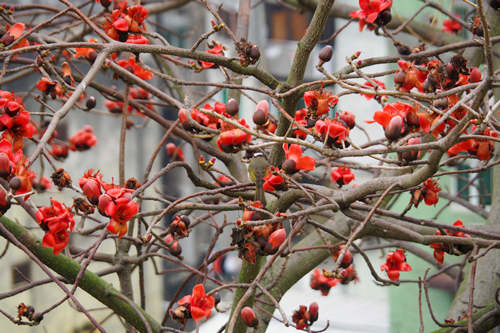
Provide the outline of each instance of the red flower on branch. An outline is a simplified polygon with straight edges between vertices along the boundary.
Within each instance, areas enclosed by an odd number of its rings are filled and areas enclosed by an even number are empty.
[[[217,144],[220,150],[227,153],[234,153],[240,151],[242,148],[243,144],[250,142],[252,137],[251,134],[245,132],[239,128],[231,128],[233,129],[226,130],[221,132],[217,140]],[[249,127],[244,119],[239,119],[238,122],[246,128],[250,128]]]
[[[168,156],[175,159],[177,161],[184,161],[184,154],[182,148],[176,146],[174,143],[170,142],[165,146],[167,153]]]
[[[98,171],[94,173],[94,169],[90,169],[84,173],[83,177],[80,178],[78,182],[80,187],[87,198],[92,204],[97,205],[99,201],[99,198],[102,193],[101,188],[102,177]]]
[[[208,319],[210,317],[212,308],[215,306],[215,299],[211,296],[207,296],[202,284],[198,284],[194,286],[192,295],[188,295],[183,297],[177,302],[179,305],[188,307],[191,316],[195,322],[198,322],[204,318]]]
[[[372,79],[378,86],[379,89],[386,89],[386,87],[384,83],[378,80],[374,79]],[[374,98],[375,96],[375,94],[361,94],[368,100],[370,100]],[[376,87],[370,82],[368,81],[364,83],[364,86],[371,87]]]
[[[314,129],[315,133],[320,136],[320,140],[324,141],[326,136],[328,135],[327,144],[338,148],[342,148],[346,145],[345,141],[349,135],[350,130],[343,122],[328,118],[323,119],[325,120],[317,120]]]
[[[439,264],[443,264],[444,260],[444,254],[447,253],[457,255],[459,255],[469,251],[471,246],[465,245],[455,245],[455,246],[445,243],[433,243],[429,246],[434,250],[433,255]],[[444,235],[458,237],[470,238],[470,235],[465,233],[461,231],[451,231],[447,229],[444,229]],[[453,224],[454,227],[464,228],[463,222],[458,218]],[[443,235],[439,230],[435,232],[435,236],[439,236]]]
[[[106,190],[104,194],[100,195],[98,202],[98,207],[99,211],[102,215],[110,217],[110,220],[107,228],[111,233],[118,234],[118,238],[120,238],[127,232],[127,222],[135,216],[138,212],[139,208],[137,203],[133,201],[130,194],[133,190],[114,185],[101,182],[101,184]]]
[[[300,170],[311,171],[315,170],[315,162],[316,162],[314,158],[310,156],[302,156],[302,150],[300,145],[295,144],[291,144],[289,148],[288,143],[283,143],[283,149],[286,155],[286,159],[282,167],[284,171],[288,174],[292,174]]]
[[[462,30],[462,25],[458,22],[450,18],[451,19],[444,20],[443,22],[443,26],[442,31],[446,32],[450,34],[456,34]],[[459,14],[455,14],[456,18],[460,18],[460,16]]]
[[[138,64],[136,63],[135,58],[136,57],[130,57],[127,61],[126,59],[118,60],[116,63],[122,67],[133,73],[135,75],[144,80],[149,80],[153,78],[154,77],[153,73],[144,69]]]
[[[128,8],[126,2],[123,2],[120,8],[113,10],[112,14],[107,14],[105,22],[102,27],[108,36],[115,40],[123,42],[128,42],[130,38],[130,34],[134,34],[137,36],[141,36],[140,34],[146,30],[145,27],[144,22],[148,15],[148,12],[146,8],[140,5],[129,7]]]
[[[211,44],[207,43],[208,49],[206,52],[207,53],[222,56],[224,56],[224,51],[225,47],[220,43],[216,41],[211,41]],[[216,64],[214,63],[200,60],[199,62],[202,68],[206,69],[211,68],[216,66]]]
[[[403,249],[397,249],[396,251],[388,253],[386,257],[386,263],[382,264],[380,268],[382,271],[386,271],[388,276],[390,280],[394,281],[398,280],[400,275],[400,271],[411,271],[412,267],[406,262],[406,258]]]
[[[325,274],[319,269],[315,269],[312,275],[311,274],[310,287],[314,290],[320,290],[323,296],[328,296],[329,292],[332,287],[336,286],[339,281],[339,280],[334,278],[325,276]]]
[[[69,240],[69,236],[68,227],[72,233],[75,224],[72,213],[69,210],[65,205],[53,199],[50,199],[52,204],[51,206],[40,208],[36,213],[36,218],[41,228],[47,232],[42,240],[42,246],[53,248],[53,253],[56,254],[60,253],[67,245]]]
[[[285,183],[285,179],[276,171],[270,170],[263,179],[264,181],[263,188],[265,191],[269,191],[282,190],[286,187]]]
[[[339,167],[331,171],[331,178],[332,182],[336,182],[339,186],[340,187],[349,184],[351,181],[355,179],[355,177],[350,168],[344,167]]]
[[[7,25],[6,27],[7,31],[5,33],[0,39],[0,44],[7,46],[11,44],[21,36],[24,32],[26,28],[25,24],[23,23],[17,22],[11,26]],[[22,47],[29,46],[29,41],[28,43],[27,39],[23,39],[23,40],[14,46],[13,49],[21,48]]]
[[[296,124],[305,127],[307,126],[307,122],[306,117],[307,113],[307,109],[303,108],[298,110],[297,110],[294,117],[295,121]],[[298,129],[294,129],[293,134],[294,137],[297,138],[304,140],[307,136],[308,135],[305,131]]]
[[[86,125],[83,129],[79,130],[69,139],[70,147],[71,151],[84,151],[89,149],[97,144],[97,139],[94,134],[92,127],[90,125]]]
[[[334,95],[327,91],[321,90],[312,90],[304,92],[304,102],[306,106],[313,115],[319,116],[325,114],[329,112],[330,108],[334,107],[338,102],[338,97]]]
[[[76,58],[85,58],[91,62],[93,62],[97,56],[97,53],[94,48],[84,47],[82,48],[75,48],[75,53],[73,57]],[[88,43],[97,43],[96,39],[90,38]]]
[[[359,0],[360,9],[356,11],[351,12],[349,16],[353,18],[359,19],[359,31],[362,31],[365,25],[368,24],[368,28],[372,31],[375,27],[375,25],[384,25],[391,21],[390,9],[392,5],[392,0]]]

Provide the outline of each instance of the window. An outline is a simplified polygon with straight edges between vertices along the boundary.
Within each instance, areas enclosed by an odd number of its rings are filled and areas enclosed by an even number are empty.
[[[492,186],[491,182],[492,178],[492,170],[488,169],[479,173],[464,173],[456,175],[456,181],[455,192],[458,197],[476,205],[487,206],[491,204],[491,200]],[[462,164],[457,167],[458,170],[466,170],[476,167],[466,164]]]

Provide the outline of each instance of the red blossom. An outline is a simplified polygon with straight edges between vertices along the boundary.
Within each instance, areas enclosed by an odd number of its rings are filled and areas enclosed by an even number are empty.
[[[339,167],[331,171],[331,178],[332,182],[336,182],[340,187],[349,184],[353,179],[354,181],[355,177],[351,170],[352,169],[350,169],[346,167]]]
[[[444,254],[446,253],[458,255],[468,251],[469,247],[466,245],[456,245],[456,248],[453,248],[450,244],[444,243],[431,243],[430,246],[433,250],[433,255],[439,264],[443,264],[444,260]],[[459,237],[470,238],[470,235],[465,233],[461,231],[451,231],[447,229],[444,229],[445,236],[450,236]],[[459,228],[464,228],[463,222],[458,218],[452,225]],[[439,236],[443,235],[439,230],[435,232],[435,235]]]
[[[378,85],[378,89],[386,89],[386,87],[384,83],[378,80],[374,79],[371,80],[373,81]],[[375,96],[375,94],[361,94],[368,100],[370,100],[374,98]],[[374,87],[371,82],[368,81],[364,83],[365,86],[370,87]]]
[[[208,319],[210,317],[212,308],[215,306],[215,301],[214,297],[206,295],[204,287],[202,284],[198,284],[193,287],[193,291],[192,295],[187,295],[180,299],[177,303],[180,305],[188,306],[191,316],[195,322],[198,322],[204,318]]]
[[[294,117],[295,121],[295,123],[303,127],[307,126],[306,114],[307,116],[307,109],[303,108],[298,110],[297,110]],[[299,129],[294,129],[293,134],[293,136],[297,138],[304,139],[306,138],[308,134],[304,131]]]
[[[217,144],[220,150],[227,153],[233,153],[237,152],[241,150],[243,144],[250,142],[252,137],[251,134],[245,132],[239,128],[235,128],[227,130],[221,132],[217,140]],[[244,119],[239,119],[238,122],[246,128],[250,128],[249,127]]]
[[[175,158],[175,160],[180,161],[184,161],[184,154],[182,148],[176,146],[174,143],[170,142],[165,146],[168,156],[172,158]]]
[[[360,9],[356,11],[351,12],[349,16],[353,18],[359,19],[359,31],[362,31],[366,23],[372,31],[375,23],[382,25],[388,23],[383,20],[380,22],[375,22],[381,13],[391,8],[392,4],[392,0],[359,0]]]
[[[325,276],[325,274],[319,269],[315,269],[311,277],[310,283],[310,287],[314,290],[320,290],[323,296],[327,296],[328,295],[331,288],[335,286],[339,281],[340,280],[334,278]]]
[[[0,39],[0,44],[7,46],[11,44],[21,36],[24,32],[26,28],[25,24],[23,23],[17,22],[11,26],[7,25],[6,27],[7,31],[5,33]],[[14,49],[20,48],[22,47],[29,46],[29,41],[28,43],[27,39],[23,39],[22,41],[16,44],[13,48]]]
[[[69,239],[68,227],[72,233],[75,224],[72,213],[69,210],[65,205],[53,199],[50,199],[52,204],[51,206],[43,207],[36,212],[36,218],[42,229],[43,229],[47,232],[42,240],[42,246],[53,248],[53,253],[57,255],[59,253],[67,246]]]
[[[222,56],[224,56],[224,52],[223,52],[225,48],[223,45],[216,41],[212,41],[212,43],[208,45],[209,47],[206,53]],[[200,60],[199,63],[200,63],[202,68],[206,69],[214,67],[216,64],[214,63]]]
[[[263,189],[266,191],[273,191],[281,189],[286,185],[284,184],[285,180],[279,173],[273,172],[268,172],[264,178],[262,179],[264,180]]]
[[[133,73],[135,75],[144,80],[149,80],[153,78],[154,77],[153,73],[144,69],[138,64],[136,63],[135,58],[136,57],[130,57],[127,61],[126,59],[118,60],[116,63],[122,67]]]
[[[388,276],[390,280],[394,281],[398,280],[400,275],[400,271],[411,271],[412,267],[406,262],[406,258],[403,249],[397,249],[396,251],[388,253],[386,257],[386,263],[382,264],[380,268],[382,271],[386,271]]]
[[[110,217],[110,220],[107,228],[111,233],[118,234],[119,239],[127,232],[127,222],[135,216],[138,212],[139,208],[137,203],[133,201],[130,194],[133,190],[101,182],[101,184],[106,190],[104,194],[100,195],[98,202],[98,207],[99,211],[102,215]]]
[[[102,194],[101,187],[102,177],[98,171],[94,173],[94,169],[90,169],[84,173],[83,177],[79,179],[78,183],[83,192],[86,196],[89,201],[90,202],[95,205],[98,204],[100,195]]]
[[[106,14],[106,20],[102,27],[108,36],[115,40],[118,40],[122,42],[133,42],[133,39],[129,41],[129,34],[134,34],[138,35],[145,31],[145,27],[144,22],[148,15],[148,12],[146,8],[140,5],[128,7],[126,1],[121,4],[110,14]]]
[[[429,178],[424,182],[424,186],[422,190],[424,201],[427,205],[434,205],[438,202],[439,198],[439,194],[438,194],[441,190],[437,181]]]
[[[245,323],[247,326],[256,328],[258,324],[258,320],[252,308],[248,306],[247,306],[243,308],[240,313],[242,319]]]
[[[75,51],[74,58],[80,58],[82,57],[93,62],[97,56],[97,53],[94,48],[84,47],[82,48],[76,48]],[[90,43],[94,43],[98,42],[95,39],[91,38],[89,40]]]
[[[71,151],[84,151],[89,149],[97,144],[97,139],[94,134],[92,127],[90,125],[86,125],[83,129],[79,130],[69,139],[70,147]]]
[[[450,18],[451,19],[444,20],[443,22],[443,26],[442,31],[446,32],[450,34],[456,34],[462,30],[462,25],[458,22]],[[456,18],[460,18],[460,16],[459,14],[455,14]]]
[[[288,143],[283,143],[283,149],[286,155],[286,160],[283,164],[283,170],[288,174],[292,174],[300,170],[311,171],[315,170],[315,162],[316,162],[314,158],[310,156],[302,156],[302,150],[300,145],[295,144],[291,144],[289,148]]]
[[[349,128],[347,127],[340,121],[328,118],[323,119],[325,120],[318,120],[315,125],[314,130],[316,134],[320,136],[321,140],[325,140],[327,134],[329,138],[327,143],[330,143],[339,148],[343,147],[342,145],[342,141],[345,141],[349,134]]]
[[[284,228],[280,228],[271,233],[268,239],[268,243],[271,244],[271,251],[278,248],[285,240],[286,238],[286,232]]]
[[[338,103],[338,97],[322,89],[318,90],[305,91],[304,95],[304,102],[307,108],[314,114],[318,116],[328,113],[330,109]]]

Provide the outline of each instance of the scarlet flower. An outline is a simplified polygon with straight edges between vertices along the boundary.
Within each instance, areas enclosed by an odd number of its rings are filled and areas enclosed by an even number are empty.
[[[270,191],[281,190],[286,187],[285,183],[285,179],[278,173],[274,172],[268,172],[264,178],[262,179],[264,180],[263,189],[266,191]]]
[[[294,117],[296,123],[301,126],[306,127],[307,125],[306,114],[307,116],[307,109],[303,108],[298,110],[297,110]],[[295,129],[293,132],[293,136],[304,140],[307,136],[308,134],[305,132],[299,129]]]
[[[331,178],[332,182],[336,182],[339,186],[340,187],[349,184],[353,179],[354,181],[355,177],[350,168],[344,167],[339,167],[331,171]]]
[[[468,245],[459,245],[451,246],[445,243],[433,243],[429,246],[434,250],[433,255],[439,264],[443,264],[444,260],[444,254],[447,253],[457,255],[463,254],[471,249]],[[451,231],[447,229],[444,229],[444,235],[459,237],[470,238],[470,235],[465,233],[461,231]],[[458,218],[453,224],[454,227],[464,228],[463,222]],[[439,230],[434,233],[438,236],[442,234]]]
[[[188,306],[191,316],[195,322],[198,322],[204,318],[208,319],[210,317],[212,308],[215,306],[215,301],[214,297],[206,295],[203,284],[198,284],[193,287],[193,291],[192,295],[187,295],[180,299],[177,303],[180,305]]]
[[[17,22],[11,26],[7,25],[6,27],[7,31],[6,32],[0,39],[0,44],[7,46],[11,44],[21,36],[24,32],[26,28],[25,24],[23,23]],[[29,46],[29,42],[25,39],[22,39],[24,40],[20,42],[13,48],[15,49],[27,46]]]
[[[323,296],[328,296],[329,292],[332,287],[336,286],[339,281],[339,280],[334,278],[325,276],[325,274],[319,269],[315,269],[311,277],[310,283],[310,287],[314,290],[320,290]]]
[[[37,131],[35,126],[30,122],[30,114],[25,109],[21,98],[7,91],[0,90],[0,109],[1,113],[0,118],[0,131],[6,131],[2,134],[2,138],[12,141],[14,150],[14,152],[23,147],[23,138],[31,138]]]
[[[380,268],[382,271],[386,271],[388,276],[390,280],[394,281],[398,280],[400,275],[400,271],[411,271],[412,267],[406,262],[406,258],[403,249],[397,249],[396,251],[388,253],[386,257],[386,263],[382,264]]]
[[[285,241],[286,237],[286,232],[284,228],[280,228],[271,233],[268,239],[268,242],[271,246],[271,253],[273,250],[277,250],[280,245]]]
[[[229,184],[233,182],[232,181],[229,177],[222,175],[221,175],[217,177],[216,185],[220,186],[224,186]]]
[[[241,317],[246,324],[247,326],[256,328],[258,324],[258,320],[252,308],[248,306],[247,306],[243,308],[240,313]]]
[[[116,63],[122,67],[133,73],[135,75],[144,80],[149,80],[153,78],[154,77],[153,73],[144,69],[138,64],[136,63],[135,58],[136,57],[130,57],[127,61],[126,59],[118,60]]]
[[[386,89],[386,87],[384,83],[378,80],[374,79],[371,80],[373,81],[378,85],[379,89]],[[370,100],[374,98],[375,96],[375,94],[361,94],[368,100]],[[371,82],[368,81],[364,83],[365,86],[370,87],[374,87]]]
[[[304,95],[304,102],[307,108],[314,114],[318,116],[325,114],[333,107],[338,103],[338,97],[322,89],[318,90],[305,91]]]
[[[126,1],[111,13],[106,16],[106,20],[102,27],[108,36],[115,40],[118,40],[122,42],[129,42],[129,34],[136,34],[140,35],[140,33],[145,31],[145,27],[144,22],[148,15],[148,12],[145,7],[139,5],[127,7]]]
[[[368,24],[369,29],[372,30],[374,29],[374,24],[380,25],[384,25],[390,22],[390,9],[392,5],[392,0],[359,0],[360,9],[356,11],[351,12],[349,16],[353,18],[359,19],[359,31],[362,31],[365,25]],[[383,13],[388,9],[388,14]]]
[[[340,121],[344,122],[349,129],[351,129],[355,127],[355,116],[352,112],[344,110],[344,111],[341,112],[339,117],[340,119]]]
[[[340,279],[340,283],[345,285],[351,283],[349,282],[355,281],[355,282],[359,281],[359,278],[353,264],[352,264],[347,267],[347,268],[340,270],[339,274],[341,278]]]
[[[402,91],[409,91],[415,87],[417,87],[420,91],[422,88],[422,82],[427,77],[421,77],[421,80],[419,80],[419,76],[422,72],[418,71],[414,66],[403,60],[399,60],[398,63],[400,70],[395,73],[394,78],[394,83],[396,84],[396,88]]]
[[[98,204],[100,195],[102,194],[101,187],[101,181],[102,176],[100,175],[98,170],[95,174],[93,169],[89,169],[88,171],[84,173],[83,177],[79,179],[78,183],[83,192],[89,201],[90,202],[95,205]]]
[[[314,302],[309,305],[309,309],[307,312],[307,307],[303,305],[300,305],[298,310],[295,311],[292,316],[292,320],[296,325],[296,330],[303,330],[307,328],[315,322],[318,318],[318,312],[319,308],[317,303]]]
[[[102,185],[106,190],[105,194],[100,195],[98,202],[98,207],[99,211],[102,215],[110,217],[110,221],[107,228],[112,233],[117,234],[120,239],[126,232],[127,228],[126,223],[138,213],[139,208],[136,202],[132,201],[130,194],[133,190],[128,189],[113,185],[109,185],[104,183]]]
[[[239,151],[244,143],[249,143],[252,137],[251,134],[245,132],[239,128],[229,129],[231,130],[222,131],[217,140],[217,144],[220,150],[227,153],[234,153]],[[244,119],[239,119],[238,121],[243,127],[249,128]]]
[[[67,144],[63,143],[60,144],[54,143],[51,144],[51,149],[49,152],[55,159],[59,160],[63,160],[67,157],[69,152],[69,148]]]
[[[69,139],[70,147],[71,151],[84,151],[89,149],[97,144],[97,139],[94,134],[92,127],[90,125],[86,125],[83,129],[79,130]]]
[[[42,246],[53,248],[53,253],[56,254],[60,253],[66,246],[69,240],[69,236],[68,227],[72,232],[75,224],[72,214],[65,205],[53,199],[50,199],[52,204],[51,206],[43,207],[36,212],[36,218],[42,229],[46,230],[46,233],[42,241]]]
[[[288,174],[292,174],[300,170],[313,171],[315,168],[315,159],[310,156],[302,156],[302,150],[300,145],[295,144],[291,144],[289,148],[288,143],[283,143],[283,149],[286,155],[286,160],[283,164],[282,169]]]
[[[222,56],[224,56],[224,52],[223,52],[225,48],[223,45],[216,41],[212,41],[212,43],[208,45],[209,49],[205,52],[207,53]],[[202,68],[206,69],[211,68],[215,66],[215,63],[200,60],[199,63],[200,63]]]
[[[434,205],[438,202],[439,198],[439,194],[438,194],[441,190],[437,181],[429,178],[424,182],[424,186],[422,191],[423,193],[424,200],[427,205]]]
[[[170,142],[169,144],[168,142],[165,148],[166,148],[168,156],[172,158],[175,158],[175,160],[180,161],[184,161],[184,156],[182,148],[176,146],[174,143]]]
[[[85,58],[91,62],[93,62],[97,56],[97,53],[94,48],[84,47],[82,48],[75,48],[75,51],[74,58],[81,58],[81,57]],[[94,39],[90,37],[89,42],[90,43],[94,43],[98,42]]]
[[[451,147],[447,152],[448,156],[453,156],[461,152],[467,152],[478,157],[481,161],[488,161],[491,157],[494,150],[494,144],[491,140],[487,140],[469,139],[460,142]],[[480,134],[485,136],[498,137],[498,132],[494,131],[488,127]],[[473,130],[476,128],[474,126]]]
[[[443,26],[442,31],[446,32],[450,34],[456,34],[460,31],[462,30],[462,25],[458,22],[450,18],[451,19],[444,20],[443,22]],[[456,14],[454,15],[458,18],[460,18],[460,14]]]
[[[249,209],[245,208],[242,217],[243,221],[248,221],[259,220],[260,216],[259,215],[260,213],[254,210]],[[257,208],[262,209],[263,207],[263,205],[261,201],[255,201],[251,203],[251,206]]]
[[[338,148],[343,148],[342,141],[346,140],[349,135],[349,129],[342,122],[328,118],[323,119],[325,120],[317,120],[314,129],[315,133],[320,136],[321,140],[324,141],[327,134],[328,135],[328,139],[327,143],[334,146]]]

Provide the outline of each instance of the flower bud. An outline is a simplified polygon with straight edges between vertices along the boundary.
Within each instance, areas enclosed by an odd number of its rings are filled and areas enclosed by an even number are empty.
[[[270,243],[273,249],[276,248],[277,248],[285,241],[286,237],[286,232],[284,228],[280,228],[272,233],[271,234],[268,239],[268,243]]]
[[[11,167],[10,163],[11,163],[9,158],[7,154],[3,152],[1,152],[0,155],[0,177],[2,178],[6,178],[10,175],[11,171]]]
[[[9,186],[12,190],[16,191],[17,190],[21,187],[22,183],[21,179],[20,178],[16,176],[17,177],[13,177],[9,182]]]
[[[331,60],[333,52],[332,46],[328,45],[326,45],[326,46],[322,48],[318,55],[320,60],[320,62],[321,64],[327,62]]]
[[[355,127],[355,116],[352,112],[348,111],[342,111],[342,113],[340,115],[340,119],[351,129]]]
[[[471,70],[469,80],[470,82],[475,83],[481,81],[482,77],[481,78],[481,73],[477,67],[473,67]]]
[[[226,112],[232,116],[235,116],[239,111],[239,106],[237,100],[233,98],[229,99],[226,105]]]
[[[269,118],[268,116],[263,110],[259,109],[254,112],[253,118],[252,118],[254,123],[259,126],[263,126],[264,125],[268,122]]]
[[[247,306],[241,310],[241,317],[246,324],[247,326],[255,328],[258,324],[258,320],[252,308],[251,308]]]
[[[405,125],[403,118],[399,115],[395,115],[390,121],[386,129],[385,130],[385,134],[386,138],[390,141],[394,141],[402,137],[404,134],[406,130],[406,123]]]
[[[91,96],[87,99],[86,104],[87,110],[92,110],[96,105],[96,98],[93,96]]]
[[[298,171],[296,167],[296,162],[293,160],[287,160],[282,164],[282,168],[285,173],[289,175],[293,174]]]
[[[318,306],[317,302],[314,302],[309,305],[309,311],[308,311],[310,315],[310,321],[313,322],[317,321],[318,317],[319,306]]]

